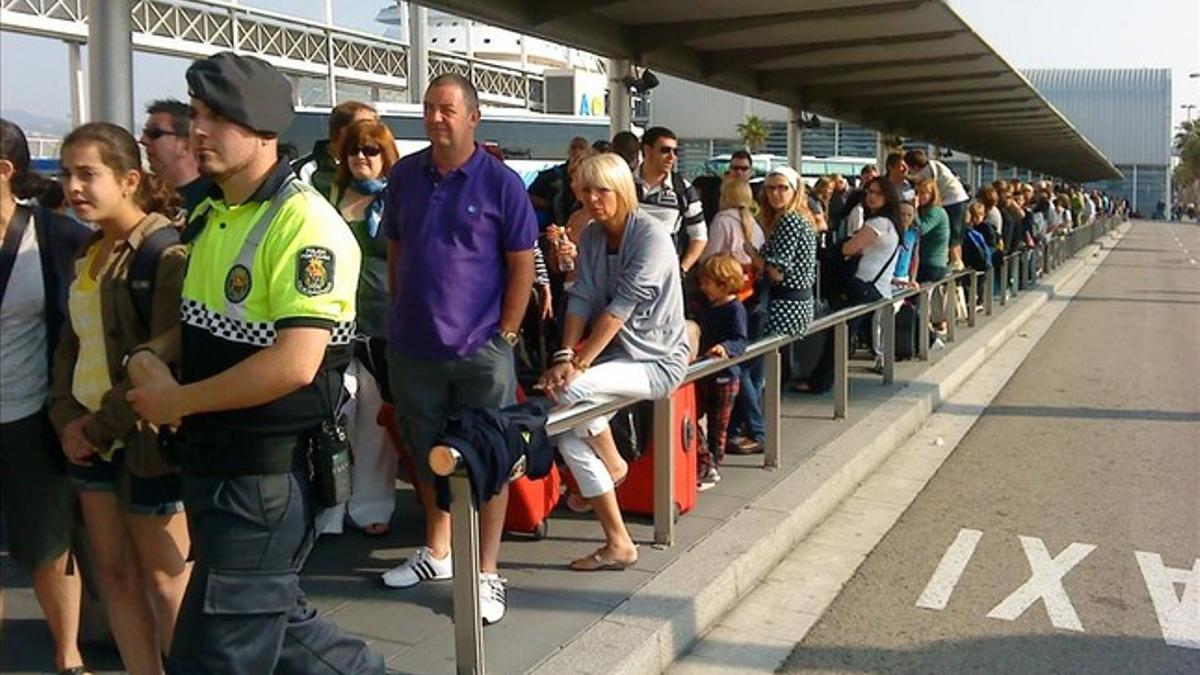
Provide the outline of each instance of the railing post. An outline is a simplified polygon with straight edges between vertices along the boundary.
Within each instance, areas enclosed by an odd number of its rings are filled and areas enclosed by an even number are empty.
[[[995,271],[994,267],[988,267],[985,273],[984,304],[985,315],[990,317],[993,313],[994,292],[995,278]]]
[[[1017,278],[1016,289],[1018,294],[1025,289],[1025,280],[1027,272],[1027,262],[1026,251],[1023,247],[1017,254]]]
[[[1002,284],[1000,298],[1000,304],[1003,306],[1007,304],[1009,288],[1009,258],[1007,255],[1001,257],[1000,277],[1002,281]]]
[[[764,468],[775,469],[780,466],[781,456],[781,411],[782,363],[780,351],[776,349],[763,355],[764,376],[763,411],[765,427],[764,452]]]
[[[894,383],[896,333],[895,312],[895,307],[890,304],[879,310],[882,314],[882,359],[883,371],[882,376],[884,385],[890,385]]]
[[[917,349],[919,361],[928,361],[930,344],[929,336],[930,330],[930,321],[931,287],[925,286],[920,289],[918,297],[918,306]]]
[[[833,391],[834,401],[834,419],[845,419],[848,411],[849,383],[848,361],[849,357],[849,328],[846,320],[836,324],[834,328],[835,355]]]
[[[479,530],[478,513],[472,497],[469,478],[459,472],[449,477],[451,499],[453,570],[452,594],[456,664],[456,672],[460,675],[482,675],[485,671],[481,613],[479,601]]]
[[[943,310],[942,314],[946,319],[947,328],[946,333],[946,342],[953,342],[956,340],[957,324],[957,317],[958,279],[946,280],[942,285],[943,291]]]
[[[653,420],[654,455],[653,460],[654,494],[654,544],[662,546],[672,546],[674,537],[674,507],[675,503],[674,486],[674,449],[679,431],[674,423],[674,397],[668,396],[654,401]],[[696,424],[696,419],[690,422]]]
[[[978,288],[981,275],[977,272],[968,276],[967,303],[967,318],[969,327],[975,327],[977,320]]]

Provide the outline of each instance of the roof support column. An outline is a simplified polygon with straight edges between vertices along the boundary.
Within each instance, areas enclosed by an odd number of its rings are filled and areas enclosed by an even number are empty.
[[[428,16],[428,10],[424,7],[410,1],[408,5],[409,13],[409,41],[407,81],[409,103],[422,104],[424,96],[430,82],[428,53],[429,47],[427,22]]]
[[[88,118],[87,104],[88,100],[87,82],[84,73],[81,52],[81,45],[77,42],[65,42],[68,53],[68,62],[71,110],[71,127],[77,127],[83,124]]]
[[[335,53],[333,33],[334,22],[332,0],[325,0],[324,7],[326,28],[327,84],[328,102],[331,108],[337,106],[337,89],[335,69]]]
[[[622,80],[630,71],[632,65],[629,59],[610,59],[608,65],[609,114],[610,120],[610,138],[622,131],[630,130],[632,122],[632,102],[630,90]]]
[[[886,161],[888,150],[883,131],[876,131],[876,141],[875,154],[877,171],[881,176],[886,172]]]
[[[798,107],[791,107],[789,111],[787,127],[787,153],[788,165],[795,169],[798,173],[802,173],[802,130],[803,110]]]
[[[89,85],[90,120],[108,122],[133,130],[132,49],[132,31],[131,0],[89,0],[88,7]]]
[[[1138,167],[1136,163],[1132,167],[1132,196],[1131,203],[1134,211],[1138,211],[1139,206],[1138,201]]]

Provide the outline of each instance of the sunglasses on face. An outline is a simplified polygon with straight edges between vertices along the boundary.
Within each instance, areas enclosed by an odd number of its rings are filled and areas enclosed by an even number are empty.
[[[672,155],[679,156],[678,147],[674,146],[661,146],[658,150],[660,154],[664,155]]]
[[[751,167],[747,165],[730,165],[730,171],[737,171],[741,172],[746,171],[750,171]]]
[[[180,135],[173,131],[159,128],[144,128],[142,134],[151,141],[156,141],[165,136],[175,136]]]
[[[350,147],[347,151],[347,156],[352,157],[361,153],[364,157],[371,158],[375,157],[381,154],[382,151],[380,147],[372,145],[364,145],[366,146]]]

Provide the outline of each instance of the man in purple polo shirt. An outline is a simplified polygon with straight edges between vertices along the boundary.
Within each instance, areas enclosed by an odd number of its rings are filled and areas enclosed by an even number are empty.
[[[424,123],[431,147],[401,159],[392,170],[387,188],[384,227],[387,236],[392,304],[389,335],[389,372],[399,430],[414,457],[426,520],[426,543],[411,559],[382,575],[384,584],[401,589],[428,580],[451,579],[450,516],[438,508],[427,456],[446,418],[458,405],[500,407],[515,402],[516,379],[513,346],[532,291],[537,220],[520,177],[474,142],[474,132],[480,118],[477,93],[469,81],[455,73],[435,77],[424,95]],[[485,624],[498,622],[505,612],[505,583],[495,574],[508,497],[507,488],[480,508],[481,610]]]

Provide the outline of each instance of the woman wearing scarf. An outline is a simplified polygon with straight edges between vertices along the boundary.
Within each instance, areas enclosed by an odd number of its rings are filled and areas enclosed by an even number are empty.
[[[345,385],[352,398],[344,408],[355,460],[352,471],[352,494],[346,505],[333,508],[323,519],[325,533],[341,533],[344,518],[370,536],[379,536],[388,533],[395,502],[394,487],[397,471],[397,457],[376,420],[383,401],[380,384],[386,382],[386,366],[382,360],[385,350],[387,297],[387,241],[381,229],[387,175],[398,157],[393,135],[386,125],[376,120],[363,120],[349,127],[342,136],[331,200],[350,227],[363,253],[357,297],[357,329],[359,336],[355,357],[346,371]]]

